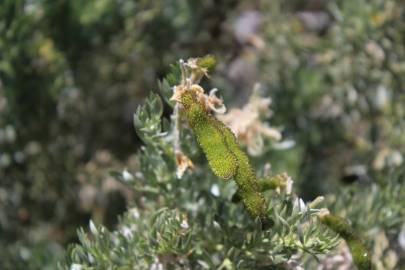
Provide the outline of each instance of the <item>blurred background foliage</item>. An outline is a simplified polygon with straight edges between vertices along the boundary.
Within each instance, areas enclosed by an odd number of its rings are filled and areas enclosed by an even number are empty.
[[[403,47],[404,5],[395,1],[376,1],[325,1],[326,6],[319,2],[307,7],[310,11],[295,10],[291,6],[269,4],[269,9],[273,11],[264,25],[264,35],[268,41],[269,50],[264,50],[261,59],[263,63],[261,72],[271,94],[276,101],[273,108],[276,112],[273,119],[285,128],[285,132],[294,136],[298,146],[303,148],[299,171],[303,193],[309,198],[320,192],[331,191],[337,187],[339,178],[351,183],[356,178],[366,181],[376,180],[390,170],[401,165],[405,148],[404,125],[405,110],[404,73],[405,52]],[[292,10],[296,16],[284,16]]]
[[[285,141],[274,148],[266,148],[263,155],[254,159],[257,164],[271,163],[273,172],[288,171],[297,181],[299,195],[306,199],[331,193],[330,202],[350,217],[354,213],[343,209],[351,199],[339,194],[353,193],[387,187],[394,190],[387,175],[399,175],[405,152],[405,47],[405,4],[398,0],[325,0],[263,1],[217,0],[198,1],[186,0],[90,0],[2,0],[0,7],[0,269],[53,269],[56,261],[60,259],[67,244],[77,241],[76,229],[87,224],[90,218],[112,230],[135,195],[133,190],[126,188],[107,173],[110,168],[137,171],[142,161],[136,156],[141,143],[133,130],[132,115],[150,92],[158,89],[157,81],[167,73],[171,64],[182,58],[212,54],[216,56],[220,64],[208,83],[218,87],[228,107],[240,107],[247,102],[255,83],[260,82],[262,95],[273,99],[271,125],[281,129]],[[396,241],[402,220],[389,225],[388,241],[400,251]],[[172,109],[165,105],[163,117],[169,117]],[[382,203],[391,198],[380,195],[374,197]],[[403,180],[398,180],[395,185],[403,185]],[[390,204],[402,203],[390,200]]]

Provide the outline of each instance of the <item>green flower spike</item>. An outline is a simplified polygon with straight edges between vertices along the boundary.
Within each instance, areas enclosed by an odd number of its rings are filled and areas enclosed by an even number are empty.
[[[207,159],[210,166],[215,175],[223,179],[228,179],[232,177],[236,174],[238,166],[238,162],[235,155],[231,152],[227,146],[222,132],[218,129],[214,123],[216,119],[208,113],[202,104],[198,102],[195,94],[191,91],[185,91],[181,97],[181,102],[190,126]]]
[[[200,73],[193,77],[193,72],[199,69],[199,64],[207,62],[212,66],[212,59],[210,58],[203,60],[197,58],[190,61],[187,64],[192,71],[190,80],[184,79],[187,73],[185,65],[183,68],[183,83],[177,86],[173,99],[177,100],[182,106],[190,126],[198,142],[207,158],[209,164],[215,175],[221,178],[226,179],[233,177],[238,186],[238,194],[247,209],[252,216],[264,219],[266,212],[266,204],[263,196],[260,191],[260,187],[253,169],[246,154],[240,148],[234,135],[230,129],[223,123],[213,116],[207,108],[201,98],[204,94],[202,88],[194,83],[199,82]],[[200,68],[204,70],[208,70],[205,66]],[[192,78],[199,77],[197,81]]]

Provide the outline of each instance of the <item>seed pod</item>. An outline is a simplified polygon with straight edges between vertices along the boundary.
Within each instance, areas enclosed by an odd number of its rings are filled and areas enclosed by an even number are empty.
[[[359,236],[345,219],[341,217],[334,215],[330,214],[328,210],[324,209],[319,216],[321,222],[334,231],[341,237],[345,240],[349,247],[354,261],[359,270],[371,270],[371,262],[369,253],[367,249],[364,245],[362,240]]]

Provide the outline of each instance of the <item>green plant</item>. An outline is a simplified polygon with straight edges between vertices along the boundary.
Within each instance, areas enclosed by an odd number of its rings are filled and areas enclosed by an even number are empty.
[[[191,164],[188,158],[177,159],[178,155],[198,157],[198,150],[186,129],[178,130],[182,110],[175,110],[178,114],[173,120],[172,125],[161,123],[160,117],[162,104],[157,96],[151,95],[145,106],[139,108],[135,117],[135,126],[146,144],[140,157],[141,171],[133,175],[127,172],[113,174],[122,181],[133,186],[138,195],[136,210],[131,210],[126,217],[135,212],[136,218],[120,220],[120,229],[112,233],[102,227],[99,229],[91,222],[92,242],[81,232],[81,244],[71,248],[66,263],[60,268],[67,269],[73,266],[88,268],[108,268],[127,269],[135,266],[140,270],[152,267],[214,269],[259,269],[269,267],[288,267],[294,264],[293,256],[309,254],[315,256],[330,252],[338,242],[337,236],[323,227],[318,221],[319,209],[315,208],[320,200],[307,204],[289,192],[287,187],[291,182],[287,175],[283,181],[276,177],[262,185],[256,180],[252,182],[246,181],[244,185],[252,185],[256,193],[240,192],[241,185],[224,184],[220,193],[215,174],[222,176],[223,168],[229,165],[230,175],[236,178],[246,174],[246,171],[237,172],[239,164],[236,149],[241,152],[232,134],[223,134],[228,128],[218,124],[206,109],[218,100],[212,96],[206,96],[196,84],[186,84],[192,81],[183,71],[193,64],[189,61],[187,66],[179,67],[183,70],[182,83],[177,80],[173,98],[180,100],[191,128],[209,161],[210,166],[214,171],[214,176],[198,167],[204,167],[204,161],[197,166]],[[230,200],[236,192],[243,200],[248,197],[247,204],[248,214]],[[177,167],[182,166],[184,161],[189,168],[194,168],[193,172],[179,175],[175,173]],[[260,187],[273,187],[280,183],[279,187],[284,189],[261,195]],[[211,156],[217,149],[210,149],[214,144],[228,155],[220,160],[215,156]],[[264,217],[270,221],[271,228],[261,228],[259,219],[254,217]],[[127,253],[136,254],[137,265]],[[254,173],[252,168],[242,166],[242,169]],[[138,218],[152,213],[151,218]],[[208,133],[214,140],[205,140]],[[211,194],[205,190],[211,185]],[[264,202],[264,195],[270,203]],[[249,191],[252,187],[242,187]],[[256,209],[264,210],[256,213]]]

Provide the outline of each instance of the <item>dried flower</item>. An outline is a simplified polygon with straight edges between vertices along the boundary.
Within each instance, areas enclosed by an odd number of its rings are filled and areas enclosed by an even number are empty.
[[[182,229],[186,230],[190,227],[189,226],[187,219],[183,219],[180,225]]]
[[[215,95],[218,90],[217,88],[212,89],[208,95],[204,94],[204,89],[199,85],[197,84],[193,84],[189,86],[185,85],[179,85],[174,87],[174,91],[173,96],[169,99],[178,102],[180,102],[180,98],[186,91],[190,91],[194,92],[197,96],[199,101],[203,104],[207,111],[212,111],[219,114],[222,114],[226,112],[226,108],[224,104],[222,99],[219,98]]]
[[[191,58],[184,64],[191,70],[191,74],[190,78],[193,83],[199,83],[202,78],[208,74],[208,69],[204,67],[201,67],[198,62],[200,60],[197,58]]]
[[[210,110],[218,114],[223,114],[226,112],[226,108],[224,104],[222,99],[219,98],[215,95],[218,90],[219,89],[215,88],[211,90],[208,96],[204,95],[203,94],[203,98],[200,97],[200,100],[202,100],[207,110]]]
[[[264,143],[264,137],[269,138],[275,141],[279,141],[281,138],[281,134],[279,130],[271,127],[267,124],[260,121],[260,117],[263,115],[268,118],[271,116],[271,112],[268,107],[271,103],[271,98],[260,98],[255,95],[253,95],[249,103],[245,105],[242,109],[233,109],[224,115],[218,116],[218,118],[226,124],[233,132],[241,143],[247,146],[248,153],[254,156],[262,154]]]
[[[181,152],[177,152],[176,155],[176,161],[177,169],[176,174],[178,178],[182,178],[186,170],[190,168],[190,169],[194,168],[194,166],[192,162],[185,154]]]

